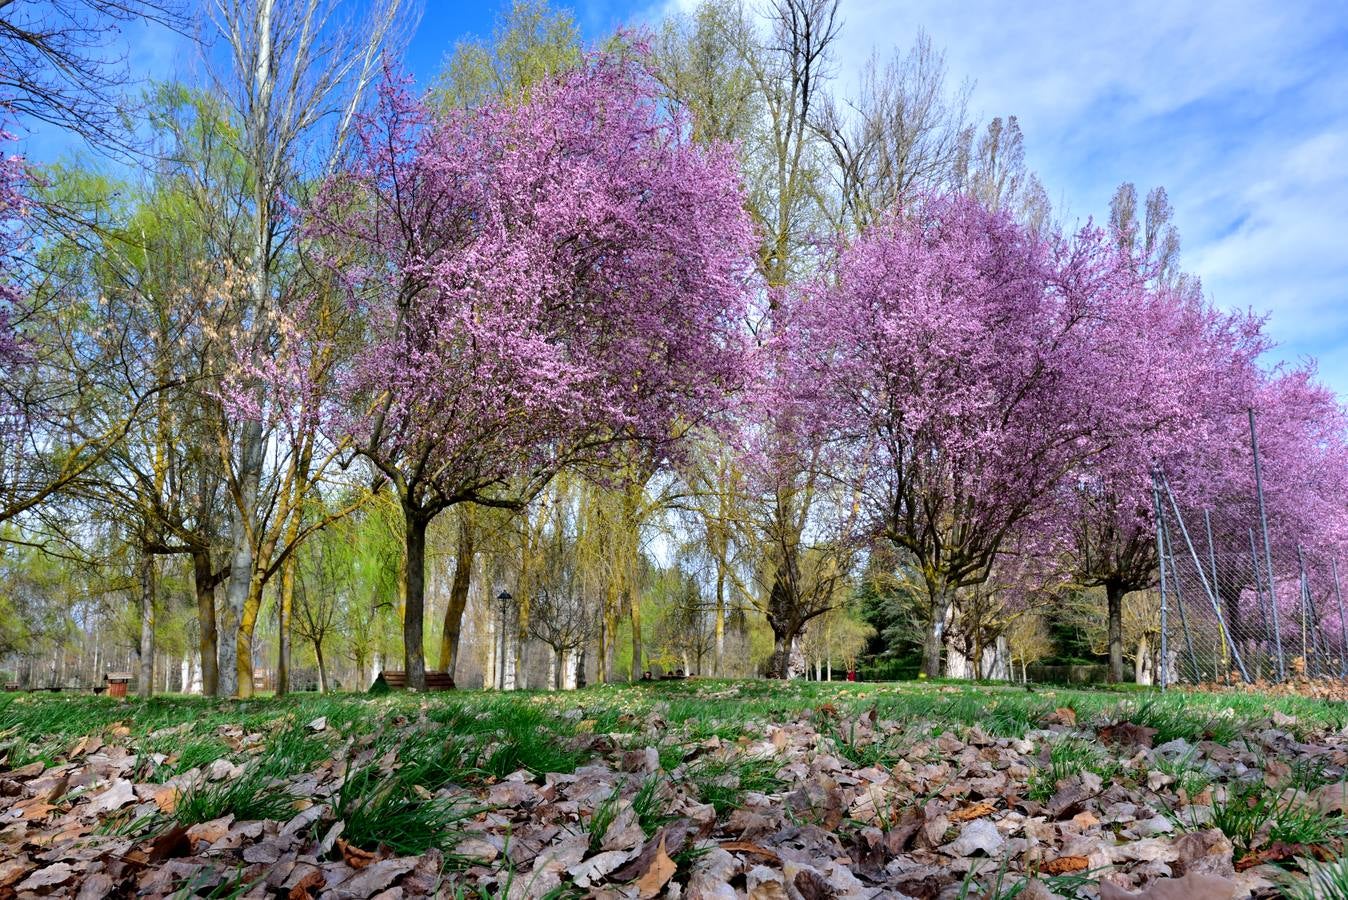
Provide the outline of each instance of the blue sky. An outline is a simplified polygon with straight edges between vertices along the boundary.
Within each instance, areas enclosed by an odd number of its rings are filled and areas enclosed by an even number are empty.
[[[1348,398],[1348,4],[1326,0],[1051,0],[1011,5],[995,0],[842,0],[844,24],[836,60],[841,87],[848,88],[869,52],[909,46],[920,27],[945,51],[953,82],[972,81],[971,112],[979,119],[1015,113],[1025,134],[1028,163],[1039,173],[1065,223],[1104,215],[1116,184],[1133,180],[1142,194],[1155,184],[1167,187],[1182,236],[1184,266],[1202,277],[1210,296],[1223,306],[1268,312],[1278,360],[1318,357],[1323,379]],[[465,34],[488,35],[501,3],[426,0],[426,11],[409,47],[404,66],[424,84],[437,71],[445,53]],[[619,25],[653,23],[692,0],[577,0],[570,5],[588,39],[600,37]],[[168,36],[132,32],[134,64],[157,76],[170,72],[188,56]],[[60,144],[37,134],[27,148],[39,161]]]

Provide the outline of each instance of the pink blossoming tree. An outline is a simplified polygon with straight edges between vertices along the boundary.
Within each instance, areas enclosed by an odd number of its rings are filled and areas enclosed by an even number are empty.
[[[562,467],[602,464],[635,442],[661,453],[678,435],[724,408],[726,395],[741,382],[744,357],[738,326],[746,301],[746,267],[754,246],[730,150],[692,145],[685,123],[659,102],[655,84],[637,61],[599,56],[562,80],[537,86],[520,105],[491,105],[434,119],[396,82],[384,85],[380,104],[361,130],[360,153],[349,171],[327,185],[310,215],[310,234],[345,262],[344,276],[365,331],[340,376],[340,402],[326,417],[344,430],[399,498],[405,522],[405,662],[410,686],[424,687],[423,621],[425,530],[438,513],[461,502],[518,510]]]
[[[842,253],[834,280],[799,301],[791,326],[801,332],[793,379],[813,386],[816,420],[830,422],[831,440],[844,450],[837,473],[850,481],[873,529],[901,551],[907,569],[925,590],[923,668],[928,676],[940,675],[943,638],[958,590],[983,583],[1018,529],[1044,517],[1046,507],[1072,469],[1099,449],[1106,425],[1127,414],[1129,356],[1134,348],[1126,333],[1112,327],[1119,294],[1126,286],[1117,256],[1099,231],[1088,227],[1072,240],[1046,240],[966,197],[932,199],[873,227]]]

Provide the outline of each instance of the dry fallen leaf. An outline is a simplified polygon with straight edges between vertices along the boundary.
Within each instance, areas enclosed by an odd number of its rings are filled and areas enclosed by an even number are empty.
[[[309,871],[304,875],[290,889],[288,893],[288,900],[309,900],[320,889],[325,886],[326,880],[321,871],[314,869]]]
[[[1057,875],[1080,871],[1089,867],[1089,859],[1084,856],[1070,855],[1072,856],[1061,856],[1044,862],[1040,867],[1040,871],[1049,875]]]
[[[726,841],[719,844],[721,848],[732,853],[741,853],[758,856],[779,862],[779,854],[775,851],[747,841]]]
[[[949,821],[953,823],[959,823],[982,817],[995,812],[996,808],[993,804],[986,802],[981,802],[957,810],[948,814]]]
[[[656,896],[675,873],[677,869],[677,865],[668,855],[665,848],[665,840],[662,835],[648,869],[635,880],[635,885],[638,890],[641,900],[650,900]]]
[[[336,846],[345,862],[355,869],[363,869],[376,861],[377,857],[374,853],[364,850],[349,843],[339,837],[336,841]]]

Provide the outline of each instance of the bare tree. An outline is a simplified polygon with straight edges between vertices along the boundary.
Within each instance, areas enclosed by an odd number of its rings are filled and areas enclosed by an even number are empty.
[[[401,6],[401,0],[382,0],[363,21],[340,19],[338,0],[215,0],[212,18],[224,50],[225,66],[215,80],[238,125],[240,155],[249,172],[248,193],[238,201],[248,220],[238,262],[244,285],[234,322],[227,323],[254,366],[266,357],[274,340],[276,310],[295,292],[295,267],[285,264],[296,233],[288,202],[302,193],[304,181],[331,171],[345,150],[355,116],[381,68],[386,46],[392,41]],[[252,670],[240,653],[251,640],[240,641],[240,628],[255,580],[258,544],[268,512],[260,500],[268,438],[260,420],[222,421],[222,453],[231,505],[231,551],[220,651],[221,691],[228,694],[251,693],[251,684],[240,683],[240,672]],[[261,408],[265,403],[265,385],[256,378],[244,386]],[[295,515],[302,504],[292,504]]]
[[[125,48],[119,45],[121,28],[137,22],[180,30],[184,22],[180,5],[172,0],[0,0],[0,108],[22,119],[40,122],[73,132],[95,146],[125,148],[127,144],[121,117],[129,75]]]
[[[1046,191],[1036,174],[1027,167],[1025,160],[1024,141],[1017,117],[1013,115],[1003,119],[997,116],[991,120],[976,146],[963,175],[963,187],[989,209],[1005,210],[1034,230],[1042,230],[1050,224],[1051,206]]]
[[[832,217],[835,230],[862,229],[889,210],[923,194],[952,186],[968,163],[972,133],[966,118],[968,83],[953,92],[947,89],[945,55],[934,48],[928,35],[920,32],[908,53],[896,52],[884,65],[874,53],[862,70],[856,99],[843,103],[831,97],[820,108],[816,125],[832,155],[831,176],[833,180]]]
[[[595,634],[598,621],[597,610],[587,601],[577,569],[573,542],[561,527],[559,519],[544,555],[543,570],[539,573],[530,597],[528,624],[530,634],[550,647],[553,652],[554,688],[561,689],[565,682],[565,663],[567,654],[584,646]]]

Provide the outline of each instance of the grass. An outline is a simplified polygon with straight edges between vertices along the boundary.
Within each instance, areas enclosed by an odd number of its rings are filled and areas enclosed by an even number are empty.
[[[1305,801],[1297,789],[1286,785],[1272,788],[1260,780],[1234,781],[1214,788],[1210,822],[1186,819],[1183,813],[1169,812],[1168,816],[1178,827],[1188,830],[1201,830],[1208,827],[1217,827],[1232,843],[1238,857],[1262,844],[1283,842],[1290,845],[1323,846],[1337,843],[1348,833],[1343,818],[1327,816]]]
[[[749,792],[767,793],[775,790],[781,785],[775,774],[780,766],[772,756],[744,754],[723,756],[708,755],[698,758],[686,767],[686,777],[693,783],[702,802],[713,806],[718,816],[723,816],[741,805],[745,794]]]
[[[1030,776],[1028,797],[1039,802],[1046,802],[1055,792],[1059,782],[1083,771],[1095,773],[1107,784],[1119,771],[1119,764],[1096,745],[1079,738],[1063,737],[1054,741],[1049,748],[1049,766],[1037,768]]]
[[[1348,857],[1339,857],[1327,862],[1321,862],[1310,860],[1299,860],[1299,866],[1305,874],[1304,878],[1288,878],[1281,886],[1282,896],[1288,900],[1348,900]]]

